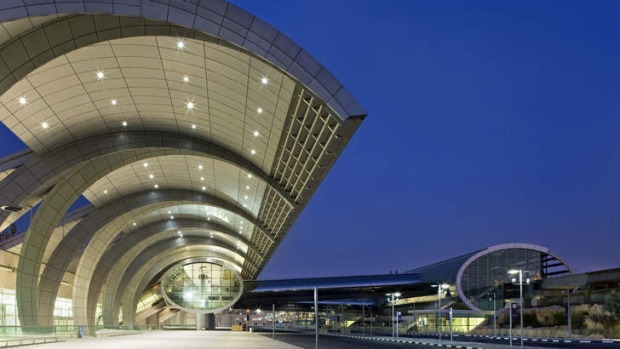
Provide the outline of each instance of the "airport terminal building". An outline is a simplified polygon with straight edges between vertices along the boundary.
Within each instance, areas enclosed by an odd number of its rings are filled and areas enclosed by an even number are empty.
[[[26,148],[0,159],[0,331],[4,334],[76,332],[78,325],[86,336],[107,328],[158,328],[178,326],[208,329],[250,321],[250,315],[261,309],[309,311],[313,288],[319,289],[322,323],[339,322],[339,326],[383,326],[392,307],[410,317],[410,324],[430,323],[450,308],[472,318],[462,328],[467,332],[497,310],[515,302],[515,285],[508,271],[518,271],[527,283],[524,307],[542,304],[547,294],[592,287],[618,287],[618,271],[575,275],[568,263],[545,247],[519,243],[494,246],[398,274],[288,280],[259,281],[255,280],[366,117],[366,113],[341,83],[316,59],[283,33],[246,11],[225,1],[93,0],[69,1],[0,1],[0,121]],[[245,310],[237,320],[235,309]]]
[[[546,247],[524,243],[508,243],[489,247],[446,260],[398,273],[375,275],[289,280],[260,281],[249,290],[237,304],[239,309],[269,309],[272,304],[289,315],[289,322],[299,321],[299,327],[306,326],[307,313],[303,319],[290,318],[290,314],[307,312],[312,313],[312,287],[318,287],[321,324],[327,331],[389,334],[398,321],[400,333],[447,333],[451,330],[457,333],[483,332],[480,327],[492,328],[495,316],[497,329],[485,334],[508,333],[510,308],[518,309],[522,298],[524,311],[549,307],[557,313],[561,308],[565,317],[568,307],[604,303],[605,297],[618,291],[620,280],[620,269],[615,269],[576,274],[566,261]],[[398,312],[398,320],[392,320]]]

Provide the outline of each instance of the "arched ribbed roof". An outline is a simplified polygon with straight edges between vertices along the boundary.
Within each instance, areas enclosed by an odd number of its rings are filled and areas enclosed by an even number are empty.
[[[70,243],[50,239],[71,205],[81,194],[93,204],[92,215],[128,193],[135,195],[155,195],[160,190],[206,193],[229,204],[243,218],[226,221],[228,230],[241,232],[252,221],[253,233],[244,232],[244,244],[252,247],[228,262],[241,265],[241,276],[251,279],[256,277],[303,209],[366,114],[343,85],[314,58],[284,34],[243,9],[223,1],[180,1],[86,0],[75,2],[53,0],[45,2],[13,1],[0,3],[0,24],[10,34],[0,39],[0,120],[32,150],[2,161],[0,167],[6,175],[0,178],[0,207],[10,206],[28,209],[41,202],[23,239],[16,277],[19,317],[25,329],[45,323],[39,315],[39,271],[53,251]],[[44,275],[63,275],[69,263],[54,255],[53,260],[63,260],[58,266],[48,264],[44,268],[61,268],[55,273],[44,271]],[[0,226],[6,226],[23,214],[1,211]],[[148,221],[149,212],[142,210],[132,212],[134,222]],[[128,216],[118,223],[118,231],[127,230]],[[181,208],[169,207],[170,212],[183,213]],[[104,254],[85,253],[86,259]],[[100,241],[118,241],[112,237]]]

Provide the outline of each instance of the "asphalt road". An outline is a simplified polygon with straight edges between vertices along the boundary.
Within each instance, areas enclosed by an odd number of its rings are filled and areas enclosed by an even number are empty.
[[[559,340],[555,343],[551,338],[544,341],[541,339],[534,340],[530,339],[526,339],[523,345],[530,347],[553,348],[573,348],[596,349],[620,349],[620,343],[617,342],[613,343],[603,343],[595,341],[592,343],[583,343],[573,339],[569,344],[563,340]],[[509,339],[498,339],[490,337],[457,336],[453,337],[455,341],[464,342],[489,343],[509,346]],[[520,344],[518,337],[514,337],[513,346],[518,348]],[[436,336],[417,336],[414,338],[436,338]],[[444,341],[446,338],[444,335]]]
[[[426,345],[401,344],[377,341],[375,340],[367,340],[330,336],[319,336],[319,349],[367,349],[390,348],[422,348],[427,349],[430,347]],[[280,341],[306,349],[315,349],[315,338],[314,334],[293,333],[276,333],[275,338]],[[264,333],[263,335],[271,338],[271,334]]]
[[[319,340],[319,348],[324,349],[351,349],[374,348],[423,348],[427,349],[432,346],[428,344],[403,344],[345,337],[320,335]],[[534,347],[547,348],[572,348],[595,349],[620,349],[620,343],[581,343],[574,341],[570,343],[549,341],[545,342],[539,341],[527,341],[523,344],[530,348]],[[306,349],[315,349],[315,338],[314,334],[302,333],[292,333],[276,333],[275,336],[277,340]],[[484,343],[488,346],[510,348],[507,340],[499,340],[491,338],[481,337],[470,337],[460,336],[457,340],[460,342],[471,342],[474,347],[476,343]],[[512,343],[515,348],[519,348],[520,341],[516,340]],[[264,336],[271,338],[271,333],[263,333]]]

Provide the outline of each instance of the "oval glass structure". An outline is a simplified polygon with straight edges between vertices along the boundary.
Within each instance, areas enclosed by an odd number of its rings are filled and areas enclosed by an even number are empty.
[[[183,310],[195,313],[215,313],[232,306],[241,296],[243,289],[243,283],[241,277],[233,270],[221,264],[210,262],[199,262],[177,265],[164,274],[161,280],[163,296],[168,302],[177,306]]]
[[[478,252],[469,258],[461,267],[457,275],[456,284],[459,296],[469,308],[476,310],[484,310],[488,311],[505,306],[504,301],[519,299],[519,288],[516,282],[511,280],[514,277],[507,273],[511,270],[521,270],[524,282],[529,285],[523,288],[523,292],[526,297],[530,292],[530,288],[542,280],[561,275],[567,275],[573,272],[569,265],[553,254],[545,247],[529,244],[505,244],[491,247]]]

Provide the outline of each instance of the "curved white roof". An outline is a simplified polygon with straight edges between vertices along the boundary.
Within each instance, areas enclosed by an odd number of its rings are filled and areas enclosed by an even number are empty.
[[[86,0],[79,2],[50,1],[44,4],[0,3],[0,120],[33,151],[3,164],[4,171],[0,181],[0,206],[23,207],[21,212],[0,211],[0,228],[5,228],[36,204],[40,204],[24,237],[17,274],[20,320],[24,326],[49,326],[54,298],[70,260],[77,259],[73,302],[85,308],[76,310],[76,320],[93,322],[92,305],[100,295],[88,294],[94,271],[109,248],[149,224],[189,218],[217,223],[214,229],[186,226],[188,244],[202,234],[203,247],[217,252],[218,258],[241,267],[240,274],[249,280],[256,277],[292,225],[366,114],[338,81],[309,54],[283,34],[242,9],[222,1],[197,2],[117,1],[106,3]],[[96,209],[79,224],[56,228],[73,202],[83,194]],[[168,246],[155,238],[149,248],[169,254],[171,248],[179,249],[179,259],[185,258],[183,242]],[[154,259],[141,262],[138,255],[119,260],[136,264],[132,270],[146,270],[145,263],[156,265]],[[63,266],[61,272],[45,272],[48,260]],[[104,314],[114,314],[119,304],[104,304]],[[41,281],[52,293],[39,290],[39,268],[43,272]],[[82,254],[74,246],[86,244]],[[236,241],[230,232],[240,233]]]

